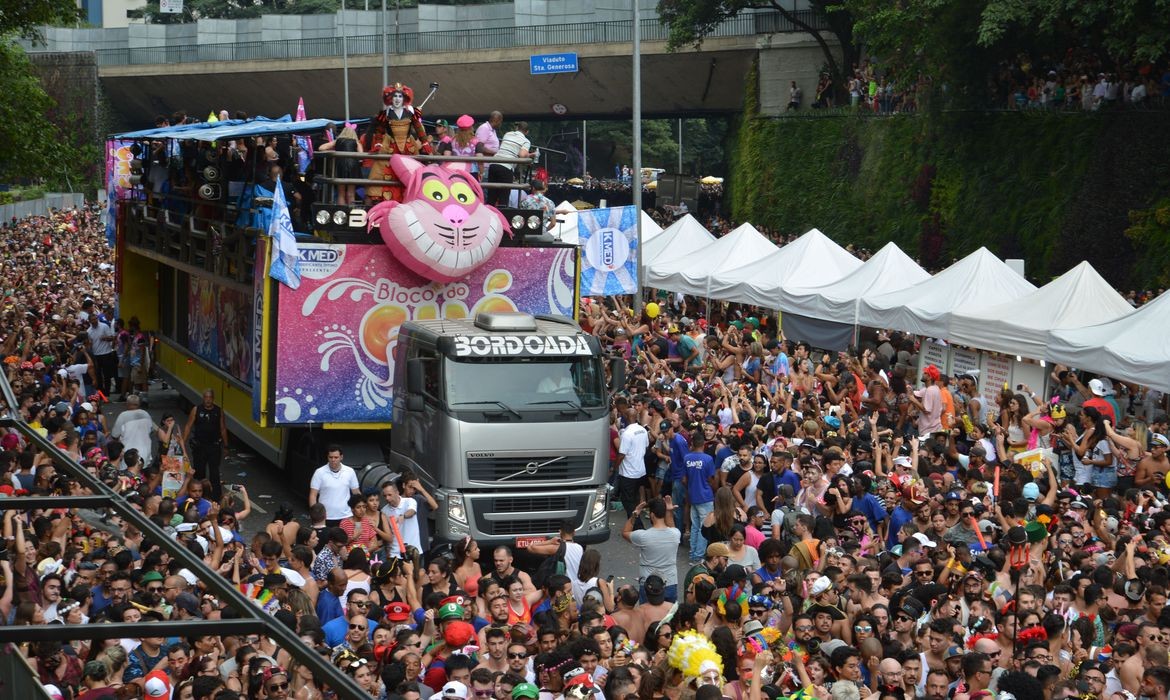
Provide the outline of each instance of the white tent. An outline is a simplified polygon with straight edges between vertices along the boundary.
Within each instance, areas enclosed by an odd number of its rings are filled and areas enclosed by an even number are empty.
[[[578,213],[576,209],[569,201],[565,200],[555,207],[555,212],[557,224],[550,233],[553,237],[565,243],[576,245],[579,241],[577,226],[578,226]]]
[[[643,245],[661,233],[664,229],[656,222],[643,210],[641,213],[641,233]]]
[[[691,215],[687,214],[677,220],[649,241],[644,241],[642,259],[644,268],[659,260],[667,260],[692,253],[714,243],[717,239],[711,234]]]
[[[929,279],[930,275],[891,241],[857,269],[838,280],[821,286],[791,289],[787,284],[781,291],[779,308],[787,313],[795,313],[819,319],[856,324],[857,306],[861,299],[903,289]]]
[[[646,267],[646,286],[676,292],[701,296],[710,296],[712,278],[721,271],[742,265],[744,260],[755,260],[777,252],[777,247],[761,234],[749,223],[745,223],[728,234],[705,247],[694,252],[678,255],[671,253],[669,259],[656,259]],[[651,243],[656,243],[659,239],[655,238]],[[665,231],[659,238],[665,237]]]
[[[954,310],[1008,302],[1033,292],[1036,288],[985,248],[982,247],[931,278],[913,286],[860,300],[857,319],[860,324],[878,328],[889,328],[937,338],[946,338],[951,315]]]
[[[1170,393],[1170,293],[1164,293],[1155,300],[1120,318],[1100,324],[1067,330],[1055,330],[1049,334],[1046,359],[1079,368],[1094,370],[1103,374],[1149,386]]]
[[[862,262],[815,228],[791,243],[776,250],[766,257],[761,255],[745,255],[738,257],[738,266],[712,271],[710,298],[756,305],[772,309],[780,308],[781,290],[834,282],[859,268]]]
[[[947,340],[976,348],[1043,360],[1049,331],[1076,328],[1111,321],[1132,312],[1132,307],[1085,261],[1029,295],[1004,303],[974,307],[969,311],[959,310],[952,314]]]

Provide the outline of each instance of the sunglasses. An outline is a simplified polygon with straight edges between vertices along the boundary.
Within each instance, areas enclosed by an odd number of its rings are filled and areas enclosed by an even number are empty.
[[[913,619],[908,616],[902,615],[899,615],[895,616],[895,621],[913,621],[911,620]]]
[[[527,653],[509,653],[507,658],[514,659],[523,659],[528,657]]]
[[[357,602],[351,601],[350,604],[356,607],[368,608],[373,604],[368,601]]]
[[[286,690],[289,686],[288,681],[283,683],[276,683],[266,686],[266,690],[270,692]]]
[[[359,630],[363,631],[368,630],[366,626],[354,624],[350,624],[349,627],[350,630]]]
[[[855,625],[854,629],[857,632],[866,633],[870,633],[873,631],[873,627],[868,625]]]
[[[795,630],[800,632],[809,631],[813,631],[813,626],[809,625],[801,625],[794,627]]]
[[[148,586],[145,590],[150,593],[158,593],[163,591],[165,589],[161,586]]]

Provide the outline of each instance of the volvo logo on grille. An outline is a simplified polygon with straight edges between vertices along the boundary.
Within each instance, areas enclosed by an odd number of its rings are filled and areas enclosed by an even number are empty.
[[[520,470],[510,475],[501,478],[497,481],[505,481],[523,475],[533,475],[537,473],[539,469],[543,467],[565,459],[564,455],[547,460],[543,462],[529,462]]]

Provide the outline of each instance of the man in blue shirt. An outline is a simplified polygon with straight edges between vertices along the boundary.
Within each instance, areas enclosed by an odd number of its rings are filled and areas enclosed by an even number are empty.
[[[664,420],[660,423],[659,430],[665,437],[669,446],[670,455],[669,478],[672,484],[671,496],[675,511],[674,520],[685,529],[685,521],[681,518],[686,504],[686,488],[685,484],[686,466],[685,462],[688,449],[687,441],[674,424],[679,420],[677,416],[672,419]]]
[[[689,559],[692,564],[703,559],[706,553],[707,543],[701,532],[703,519],[713,510],[714,486],[716,475],[715,460],[703,450],[706,441],[702,432],[696,432],[692,437],[692,451],[685,455],[685,479],[691,518],[690,553]]]
[[[922,501],[915,500],[916,494],[912,491],[906,491],[902,496],[902,501],[893,511],[890,515],[890,520],[888,528],[886,545],[888,550],[899,544],[898,534],[901,527],[913,519],[913,510],[922,505]]]
[[[856,478],[862,494],[854,497],[852,509],[865,515],[872,530],[877,533],[879,527],[879,523],[885,520],[889,515],[881,501],[874,496],[871,491],[873,480],[868,474],[861,474]]]
[[[344,611],[339,598],[344,594],[348,581],[348,575],[339,567],[329,571],[325,588],[320,590],[315,608],[318,619],[324,625],[336,618],[344,616]]]

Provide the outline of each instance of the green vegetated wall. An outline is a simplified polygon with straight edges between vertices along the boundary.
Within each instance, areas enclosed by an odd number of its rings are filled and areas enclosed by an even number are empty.
[[[1170,216],[1160,216],[1170,204],[1170,105],[1158,110],[1096,114],[1033,112],[952,112],[881,117],[840,116],[761,118],[758,113],[755,75],[747,80],[744,118],[730,138],[734,150],[730,194],[733,218],[789,233],[801,233],[815,226],[840,243],[877,249],[890,240],[934,270],[982,246],[1003,257],[1024,257],[1029,277],[1042,284],[1086,258],[1115,286],[1165,285],[1170,261]],[[1131,226],[1143,223],[1140,236]]]

